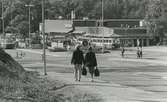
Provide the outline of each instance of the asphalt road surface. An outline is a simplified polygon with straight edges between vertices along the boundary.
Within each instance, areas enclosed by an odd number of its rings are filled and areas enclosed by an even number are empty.
[[[146,47],[148,48],[143,48],[143,58],[141,59],[137,59],[136,54],[135,48],[131,48],[134,50],[131,50],[125,51],[125,57],[123,58],[122,59],[120,51],[111,51],[111,53],[103,54],[97,54],[98,67],[99,67],[101,73],[101,77],[98,79],[107,82],[111,82],[117,84],[118,84],[122,87],[127,88],[134,88],[138,90],[141,90],[149,95],[149,93],[154,94],[154,96],[149,96],[143,95],[141,99],[139,96],[132,96],[130,92],[125,91],[124,94],[129,94],[133,97],[135,97],[136,98],[131,98],[129,102],[167,102],[167,51],[167,47]],[[47,51],[47,72],[68,73],[73,73],[73,66],[70,64],[72,52],[51,52]],[[19,61],[20,64],[27,68],[34,69],[37,71],[42,69],[43,67],[42,61],[41,50],[26,50],[22,49],[24,50],[6,50],[8,53],[12,55],[15,59]],[[25,57],[17,57],[16,53],[21,54],[21,52],[25,53]],[[127,97],[122,96],[122,97],[126,98]]]

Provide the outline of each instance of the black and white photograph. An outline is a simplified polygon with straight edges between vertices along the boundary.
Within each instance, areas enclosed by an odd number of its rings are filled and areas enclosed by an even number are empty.
[[[167,0],[0,0],[0,102],[167,102]]]

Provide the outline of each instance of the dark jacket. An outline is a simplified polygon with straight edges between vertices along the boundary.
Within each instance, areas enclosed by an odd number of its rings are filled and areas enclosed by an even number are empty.
[[[89,67],[93,67],[97,66],[97,62],[95,53],[93,52],[88,52],[85,57],[85,61],[84,64]]]
[[[75,50],[77,51],[74,51],[72,56],[71,63],[72,64],[83,64],[84,63],[84,59],[83,52],[79,50]]]

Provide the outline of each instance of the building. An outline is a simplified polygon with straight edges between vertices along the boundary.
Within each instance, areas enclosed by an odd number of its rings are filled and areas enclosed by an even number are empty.
[[[61,42],[67,40],[78,40],[82,41],[85,40],[89,40],[91,43],[96,45],[97,46],[103,46],[103,45],[107,48],[109,48],[113,46],[113,44],[118,44],[121,46],[149,46],[150,44],[151,38],[152,40],[151,34],[148,34],[147,31],[146,27],[143,26],[143,20],[137,19],[111,19],[109,20],[104,20],[103,25],[102,22],[99,20],[54,20],[46,20],[45,23],[45,31],[48,35],[48,38],[51,39],[56,42]]]
[[[90,40],[100,46],[103,46],[110,47],[114,44],[119,44],[122,46],[149,46],[152,38],[151,39],[151,34],[148,34],[147,31],[146,27],[144,27],[144,21],[140,19],[112,19],[108,20],[104,20],[103,25],[100,20],[90,20],[86,21],[80,20],[75,20],[74,23],[75,28],[86,32],[86,33],[84,36],[84,38],[90,39]],[[104,26],[101,26],[102,25]],[[138,42],[140,43],[137,43]]]
[[[73,42],[70,40],[75,40],[76,37],[79,36],[83,35],[85,32],[81,31],[74,30],[73,23],[71,20],[45,20],[45,32],[47,35],[47,42],[51,44],[48,44],[52,46],[50,47],[57,47],[62,48],[67,46],[64,46],[64,44],[70,42],[68,43]]]

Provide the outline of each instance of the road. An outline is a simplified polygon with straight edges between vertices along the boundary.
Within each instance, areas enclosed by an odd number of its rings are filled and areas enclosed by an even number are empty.
[[[84,76],[83,81],[80,82],[89,88],[92,87],[96,89],[108,102],[167,102],[167,51],[167,47],[145,47],[147,48],[143,48],[143,59],[137,59],[136,56],[136,52],[133,47],[132,50],[126,51],[125,54],[125,58],[121,58],[120,51],[111,51],[111,53],[105,54],[97,54],[98,67],[99,67],[101,73],[101,77],[97,78],[97,83],[85,82],[86,78],[89,78],[90,76],[85,77]],[[70,63],[71,57],[72,52],[48,52],[47,50],[47,72],[51,73],[55,72],[63,75],[65,75],[67,80],[73,80],[67,78],[72,77],[73,73],[73,67]],[[10,54],[21,63],[24,67],[36,70],[37,71],[42,70],[43,66],[41,58],[41,51],[39,50],[8,50],[6,51]],[[16,52],[21,53],[21,52],[25,52],[26,53],[25,57],[21,58],[16,58]],[[87,84],[89,85],[85,85],[85,83]],[[65,81],[65,76],[64,78]]]

